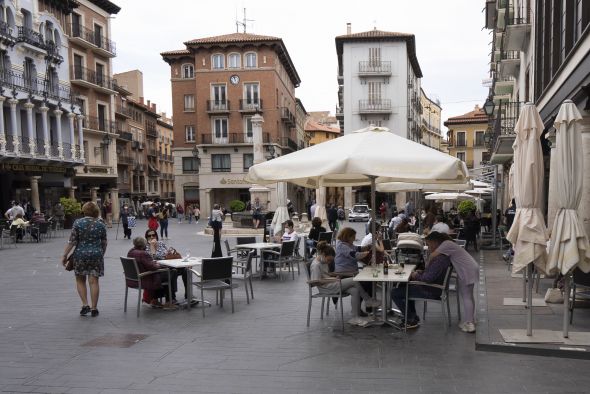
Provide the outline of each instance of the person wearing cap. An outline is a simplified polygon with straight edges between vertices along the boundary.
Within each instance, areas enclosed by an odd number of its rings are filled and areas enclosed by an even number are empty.
[[[449,236],[445,234],[432,231],[426,238],[427,242],[429,240],[439,243],[439,246],[431,252],[429,257],[431,260],[440,255],[448,256],[458,277],[457,288],[457,295],[460,297],[463,310],[463,321],[459,324],[459,328],[464,332],[475,333],[475,310],[474,287],[479,278],[479,267],[477,263],[469,253],[464,248],[453,242]]]
[[[411,273],[410,278],[411,281],[418,281],[426,283],[442,285],[448,268],[451,263],[450,258],[444,254],[438,254],[430,259],[430,263],[426,266],[425,270],[417,270]],[[437,299],[441,297],[442,289],[410,283],[408,290],[408,297],[413,298],[420,298]],[[402,283],[399,287],[392,289],[391,296],[393,301],[404,315],[405,310],[406,300],[406,287],[408,284]],[[415,301],[408,300],[407,320],[403,323],[407,329],[416,328],[420,325],[420,321],[415,308]],[[439,238],[428,235],[425,239],[430,251],[436,251],[442,241]]]

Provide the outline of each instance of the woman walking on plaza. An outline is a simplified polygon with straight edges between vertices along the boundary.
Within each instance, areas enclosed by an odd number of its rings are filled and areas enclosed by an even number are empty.
[[[221,241],[220,237],[224,216],[220,208],[219,204],[215,204],[210,219],[209,223],[212,228],[214,233],[214,237],[213,241],[214,241],[213,249],[211,257],[223,257],[221,249]]]
[[[181,224],[184,216],[184,210],[182,206],[182,204],[178,203],[180,204],[177,204],[176,208],[178,219],[178,223]]]
[[[160,238],[164,239],[168,239],[168,211],[167,207],[163,207],[158,216],[158,218],[160,226]]]
[[[104,256],[107,246],[107,234],[105,224],[98,219],[100,211],[96,203],[92,202],[88,202],[83,205],[82,210],[84,217],[75,221],[72,230],[69,241],[65,248],[62,263],[65,267],[70,252],[74,249],[72,256],[77,289],[79,295],[82,302],[82,308],[79,315],[85,316],[89,313],[94,317],[98,316],[99,312],[97,306],[99,295],[99,277],[104,276]],[[87,276],[90,289],[91,306],[88,306],[86,280]]]

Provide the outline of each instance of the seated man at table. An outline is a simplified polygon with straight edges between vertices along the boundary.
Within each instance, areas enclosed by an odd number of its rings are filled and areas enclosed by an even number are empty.
[[[433,232],[448,234],[450,233],[450,229],[448,225],[443,221],[443,217],[439,215],[438,214],[435,218],[435,222],[430,231]]]
[[[432,258],[424,271],[418,270],[414,272],[410,275],[410,280],[440,285],[443,284],[446,272],[451,263],[450,258],[446,255],[440,254]],[[408,296],[411,297],[437,299],[441,296],[441,289],[409,283]],[[403,316],[405,310],[406,296],[406,285],[405,283],[396,288],[392,289],[391,296],[394,302],[400,310]],[[409,329],[419,327],[419,319],[415,307],[415,301],[409,299],[408,303],[407,320],[404,324]],[[438,240],[425,238],[430,251],[435,251],[442,241]]]

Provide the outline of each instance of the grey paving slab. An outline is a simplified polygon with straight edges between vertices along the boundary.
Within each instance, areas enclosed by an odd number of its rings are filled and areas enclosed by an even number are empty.
[[[460,332],[456,326],[456,311],[452,303],[453,327],[443,329],[441,312],[432,307],[420,329],[405,334],[385,327],[362,328],[347,326],[343,334],[340,330],[339,314],[332,309],[329,317],[319,320],[319,305],[314,305],[310,327],[306,328],[307,292],[303,274],[293,281],[259,280],[254,281],[255,298],[248,306],[242,288],[235,291],[236,311],[232,314],[227,303],[224,309],[214,306],[208,309],[204,319],[199,309],[169,312],[141,307],[141,317],[136,317],[133,291],[127,313],[123,312],[123,275],[118,256],[125,255],[131,246],[128,240],[115,240],[115,229],[109,231],[109,242],[105,265],[105,277],[101,278],[100,317],[84,318],[78,315],[80,305],[71,273],[65,273],[58,263],[66,237],[54,238],[40,244],[19,244],[18,248],[0,250],[0,356],[0,392],[136,393],[177,392],[243,393],[426,392],[430,393],[555,392],[558,385],[575,377],[580,387],[589,387],[590,377],[576,374],[575,370],[590,366],[589,362],[481,352],[474,350],[474,336]],[[190,250],[193,256],[210,254],[212,238],[198,234],[203,225],[174,224],[170,225],[170,245],[181,251]],[[147,335],[144,339],[127,348],[83,345],[97,338],[132,334]],[[513,315],[520,311],[497,314],[497,324],[506,323],[506,328],[518,328]],[[490,296],[501,301],[504,296],[519,297],[517,290],[506,288],[506,293]],[[345,304],[345,319],[350,318],[350,304]],[[354,224],[360,234],[364,224]],[[179,280],[179,295],[184,291]],[[585,321],[581,311],[579,323]],[[139,227],[147,227],[140,220]]]

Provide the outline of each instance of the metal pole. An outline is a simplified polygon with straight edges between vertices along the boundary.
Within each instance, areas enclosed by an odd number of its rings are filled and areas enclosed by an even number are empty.
[[[533,274],[533,263],[529,263],[527,266],[528,290],[527,301],[527,312],[526,329],[526,333],[529,337],[533,335],[533,280],[532,282]]]
[[[569,335],[569,300],[570,284],[571,274],[567,273],[564,277],[564,299],[563,304],[564,308],[563,321],[563,337],[568,339]]]
[[[372,176],[369,176],[371,183],[371,208],[372,206],[371,213],[371,222],[372,244],[372,249],[371,264],[374,265],[376,264],[376,239],[377,241],[376,234],[376,212],[375,214],[376,208],[376,186],[375,181],[376,177]]]

